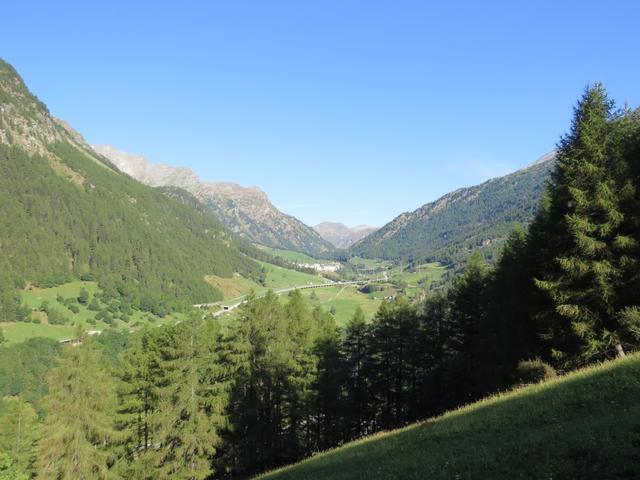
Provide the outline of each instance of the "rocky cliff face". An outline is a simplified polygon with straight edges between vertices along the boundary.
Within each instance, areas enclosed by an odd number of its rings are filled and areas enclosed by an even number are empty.
[[[95,145],[94,150],[109,160],[125,173],[144,183],[155,187],[166,186],[180,187],[191,193],[213,213],[230,229],[239,235],[254,242],[271,247],[301,251],[311,254],[319,254],[333,249],[332,245],[324,239],[315,231],[297,219],[278,210],[263,191],[256,187],[245,187],[229,182],[202,182],[195,172],[187,168],[150,163],[145,157],[121,151],[110,145]]]
[[[313,227],[315,231],[319,233],[323,238],[338,248],[347,248],[377,230],[377,228],[366,225],[360,225],[353,227],[348,227],[342,223],[330,222],[323,222]]]

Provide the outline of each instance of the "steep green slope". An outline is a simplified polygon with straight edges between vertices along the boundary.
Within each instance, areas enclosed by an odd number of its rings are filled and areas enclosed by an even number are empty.
[[[453,479],[493,480],[500,479],[638,479],[640,468],[640,356],[636,355],[583,370],[543,384],[530,386],[485,400],[446,414],[438,418],[400,430],[376,435],[346,445],[297,464],[260,477],[277,480],[316,479],[330,480]]]
[[[501,248],[508,234],[515,224],[526,225],[532,220],[540,201],[553,164],[553,154],[549,154],[531,166],[506,176],[492,179],[478,186],[459,189],[410,213],[404,213],[383,227],[352,246],[350,250],[352,254],[368,258],[380,258],[396,261],[403,261],[455,263],[461,260],[473,249],[481,249],[487,258],[491,259]]]
[[[0,244],[2,248],[0,271],[10,273],[16,278],[43,286],[57,284],[77,277],[96,278],[106,290],[139,297],[164,297],[166,301],[203,302],[221,298],[220,293],[203,279],[207,273],[229,278],[235,271],[258,280],[263,275],[260,265],[239,251],[239,243],[210,214],[197,210],[184,198],[171,198],[122,174],[85,144],[79,135],[50,115],[45,106],[31,95],[13,67],[0,60]]]

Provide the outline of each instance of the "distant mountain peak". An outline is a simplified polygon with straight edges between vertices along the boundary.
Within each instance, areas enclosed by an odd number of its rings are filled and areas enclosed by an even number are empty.
[[[366,225],[358,225],[354,227],[350,227],[338,222],[323,222],[313,227],[315,231],[319,233],[323,238],[331,243],[338,248],[347,248],[365,237],[371,233],[377,230],[377,228]]]
[[[191,193],[220,219],[229,229],[253,242],[272,247],[301,251],[312,254],[319,254],[333,249],[332,245],[324,239],[313,229],[297,219],[278,210],[271,202],[265,192],[256,186],[247,187],[231,182],[211,182],[201,181],[197,174],[188,168],[151,163],[145,156],[131,154],[120,150],[110,145],[94,145],[94,150],[117,166],[121,171],[146,184],[156,187],[172,186],[181,188]]]

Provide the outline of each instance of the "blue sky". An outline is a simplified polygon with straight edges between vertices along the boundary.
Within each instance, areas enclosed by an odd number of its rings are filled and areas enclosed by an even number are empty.
[[[129,152],[145,154],[151,161],[191,167],[204,179],[260,186],[278,207],[312,225],[325,220],[382,225],[401,212],[414,209],[458,187],[471,185],[525,166],[551,149],[568,126],[573,105],[588,82],[603,81],[614,99],[636,106],[640,103],[640,35],[638,29],[640,1],[525,1],[485,2],[371,1],[183,1],[35,2],[25,1],[4,3],[0,32],[0,55],[16,67],[30,87],[55,115],[68,121],[92,143],[109,143]]]

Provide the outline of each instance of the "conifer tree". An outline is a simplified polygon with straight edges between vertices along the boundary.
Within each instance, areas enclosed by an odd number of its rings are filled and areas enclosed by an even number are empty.
[[[418,400],[419,392],[418,380],[421,375],[420,371],[423,366],[423,360],[420,346],[419,321],[416,309],[403,296],[391,303],[383,302],[376,315],[371,326],[370,349],[367,366],[371,397],[378,407],[375,415],[378,428],[391,428],[405,424],[413,415],[414,407]]]
[[[170,329],[162,349],[163,382],[160,391],[159,402],[151,417],[153,432],[153,448],[146,451],[155,466],[153,477],[159,479],[173,479],[196,480],[207,478],[212,472],[211,458],[220,442],[220,431],[225,425],[226,419],[224,414],[227,398],[225,365],[219,362],[217,349],[218,343],[217,333],[206,326],[198,314],[193,314],[189,319]]]
[[[530,253],[529,240],[524,229],[517,226],[511,233],[505,244],[491,277],[487,291],[487,312],[482,334],[485,354],[481,367],[485,369],[485,378],[488,388],[502,388],[509,383],[513,372],[520,360],[536,358],[543,354],[535,322],[531,321],[540,292],[536,288],[534,282],[536,260]]]
[[[597,84],[586,90],[575,110],[570,132],[560,140],[556,169],[553,175],[550,191],[550,204],[547,216],[547,235],[552,238],[551,253],[536,284],[551,298],[553,309],[541,312],[541,317],[551,327],[549,334],[553,347],[554,358],[564,366],[575,366],[612,352],[624,354],[619,331],[621,313],[616,309],[618,290],[622,273],[619,261],[630,242],[620,233],[624,215],[621,209],[620,186],[614,175],[617,160],[612,118],[613,103],[608,97],[602,85]]]
[[[71,480],[82,478],[103,479],[114,478],[113,467],[115,460],[109,450],[115,435],[112,423],[112,409],[115,404],[111,379],[104,371],[99,356],[93,349],[90,341],[86,338],[81,337],[82,345],[67,347],[58,366],[52,371],[48,381],[49,392],[44,401],[47,413],[42,430],[41,438],[46,440],[39,442],[37,454],[38,479]]]
[[[156,331],[146,327],[133,338],[130,346],[124,353],[120,364],[118,392],[119,401],[118,408],[118,428],[123,434],[121,441],[125,448],[125,453],[131,462],[130,468],[137,468],[133,459],[140,458],[154,443],[151,418],[158,406],[162,376],[159,335]]]
[[[489,272],[483,258],[477,251],[470,258],[463,274],[455,281],[449,296],[451,307],[447,329],[448,342],[446,347],[453,352],[470,358],[476,353],[478,339],[485,316],[485,295]]]
[[[287,437],[287,449],[294,458],[301,456],[305,452],[310,455],[314,435],[312,415],[315,409],[314,393],[312,387],[317,375],[317,358],[314,349],[321,325],[316,324],[322,318],[313,318],[304,298],[299,290],[294,290],[285,309],[289,339],[290,359],[289,357],[287,386],[289,391],[288,395],[290,399],[288,413],[289,433]]]
[[[333,316],[323,311],[319,306],[312,311],[312,316],[320,332],[315,343],[314,352],[317,358],[317,373],[312,388],[315,405],[314,420],[316,424],[314,446],[308,445],[307,453],[316,450],[324,450],[338,444],[345,438],[344,431],[345,387],[347,376],[346,364],[343,360],[341,339]]]
[[[36,441],[38,430],[38,420],[36,412],[30,404],[18,397],[5,397],[2,401],[2,414],[0,414],[0,452],[4,452],[10,457],[13,468],[25,474],[32,475],[35,458]]]
[[[228,439],[227,468],[240,476],[246,476],[281,464],[291,459],[286,448],[285,433],[290,427],[288,414],[290,401],[289,368],[291,360],[288,322],[278,298],[273,292],[269,292],[261,299],[251,299],[241,308],[240,317],[233,331],[232,353],[235,358],[235,384],[231,394],[230,406],[231,426]]]
[[[359,306],[346,327],[344,346],[344,354],[348,375],[346,388],[347,388],[348,401],[345,406],[347,410],[345,413],[347,417],[346,434],[348,439],[356,438],[366,433],[368,424],[370,423],[367,375],[365,369],[367,363],[368,347],[368,327],[362,310]]]
[[[487,287],[489,280],[489,271],[481,255],[477,251],[470,257],[464,273],[455,282],[449,294],[450,309],[445,327],[447,339],[445,348],[453,360],[449,363],[454,369],[448,374],[457,376],[455,391],[450,392],[452,396],[458,398],[453,402],[468,401],[484,393],[482,373],[478,371],[478,364],[489,354],[483,334],[483,328],[487,321],[486,303]]]

